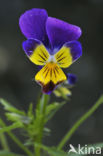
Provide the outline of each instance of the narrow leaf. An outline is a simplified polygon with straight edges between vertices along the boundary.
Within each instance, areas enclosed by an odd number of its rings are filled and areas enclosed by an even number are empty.
[[[25,112],[23,111],[21,111],[16,108],[9,103],[5,100],[1,98],[0,101],[0,102],[4,107],[5,110],[8,111],[16,113],[23,115],[25,115]]]
[[[29,124],[31,120],[29,117],[15,113],[6,113],[6,117],[9,118],[7,119],[13,122],[18,122],[22,124],[22,123],[25,124]]]
[[[23,126],[19,123],[13,123],[12,125],[3,127],[4,128],[0,128],[0,133],[2,133],[10,131],[14,129],[22,127]]]
[[[46,122],[52,118],[55,114],[65,103],[66,102],[57,103],[59,102],[55,102],[47,106],[46,113],[47,117]]]
[[[33,104],[31,102],[28,109],[28,116],[31,117],[33,116]]]

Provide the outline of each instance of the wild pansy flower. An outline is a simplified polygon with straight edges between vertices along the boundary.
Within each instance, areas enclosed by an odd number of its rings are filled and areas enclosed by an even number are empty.
[[[42,66],[42,69],[36,74],[35,79],[42,87],[43,88],[43,92],[48,94],[52,92],[56,87],[59,84],[63,82],[68,79],[68,80],[71,79],[71,75],[66,75],[61,68],[67,68],[82,55],[82,50],[80,42],[77,41],[78,39],[81,35],[81,30],[78,26],[72,25],[61,20],[52,17],[48,17],[46,10],[42,9],[32,9],[28,11],[21,15],[19,22],[20,28],[22,32],[27,39],[27,40],[23,42],[23,48],[25,52],[31,61],[35,64],[39,66]]]

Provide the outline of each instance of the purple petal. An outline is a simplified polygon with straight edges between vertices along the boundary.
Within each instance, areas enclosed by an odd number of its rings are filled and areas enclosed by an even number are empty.
[[[43,86],[42,90],[43,92],[44,93],[50,95],[53,91],[55,88],[56,87],[52,81],[50,81],[47,85]]]
[[[25,41],[24,41],[22,45],[23,46],[23,50],[24,50],[27,56],[30,56],[35,48],[42,43],[38,40],[33,39],[29,39]]]
[[[57,47],[61,47],[65,42],[76,40],[81,36],[81,31],[80,27],[73,25],[70,24],[58,19],[50,17],[48,17],[46,24],[46,29],[48,37],[53,48]]]
[[[74,85],[77,81],[77,79],[76,75],[69,73],[68,72],[67,77],[68,82],[70,85]]]
[[[73,62],[77,60],[82,54],[82,47],[80,42],[76,41],[70,41],[72,42],[68,42],[63,45],[69,48],[70,48],[70,54],[71,52]]]
[[[46,41],[47,43],[47,37],[45,28],[46,22],[48,16],[46,10],[42,9],[32,9],[27,11],[23,14],[22,14],[19,20],[19,22],[20,28],[22,32],[26,38],[32,38],[37,39],[45,43]]]

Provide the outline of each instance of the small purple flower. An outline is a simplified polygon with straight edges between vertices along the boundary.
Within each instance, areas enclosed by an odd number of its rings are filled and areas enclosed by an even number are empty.
[[[77,41],[81,35],[81,29],[77,26],[70,24],[58,19],[52,17],[48,17],[46,10],[42,9],[32,9],[28,11],[21,15],[19,22],[20,28],[22,32],[27,39],[27,40],[23,42],[23,48],[26,54],[32,62],[39,66],[40,66],[44,67],[36,74],[35,79],[42,87],[43,88],[43,92],[48,94],[52,92],[58,84],[59,84],[67,80],[67,76],[64,73],[61,68],[66,68],[68,67],[82,55],[82,48],[80,42]]]
[[[76,75],[69,73],[68,72],[67,77],[68,82],[70,85],[74,85],[77,81],[77,79]]]

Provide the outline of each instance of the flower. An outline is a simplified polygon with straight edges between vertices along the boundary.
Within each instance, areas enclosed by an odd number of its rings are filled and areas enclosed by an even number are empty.
[[[39,66],[42,66],[42,70],[41,68],[37,74],[36,73],[35,79],[42,87],[44,93],[49,94],[55,89],[57,85],[63,82],[68,79],[68,78],[61,68],[67,68],[82,55],[82,48],[80,42],[77,41],[78,39],[81,35],[81,29],[77,26],[70,24],[58,19],[52,17],[48,17],[48,15],[45,9],[36,9],[34,8],[22,14],[19,20],[19,24],[21,31],[27,39],[27,40],[23,42],[23,48],[26,54],[33,63]]]
[[[68,82],[70,85],[74,85],[77,81],[77,79],[76,75],[69,73],[68,72],[67,77]]]
[[[60,85],[52,92],[56,95],[54,96],[65,98],[63,99],[68,100],[72,94],[71,90],[74,85],[75,83],[76,85],[77,79],[76,75],[69,73],[65,75],[68,77],[66,78],[68,79],[61,84],[63,85]]]

